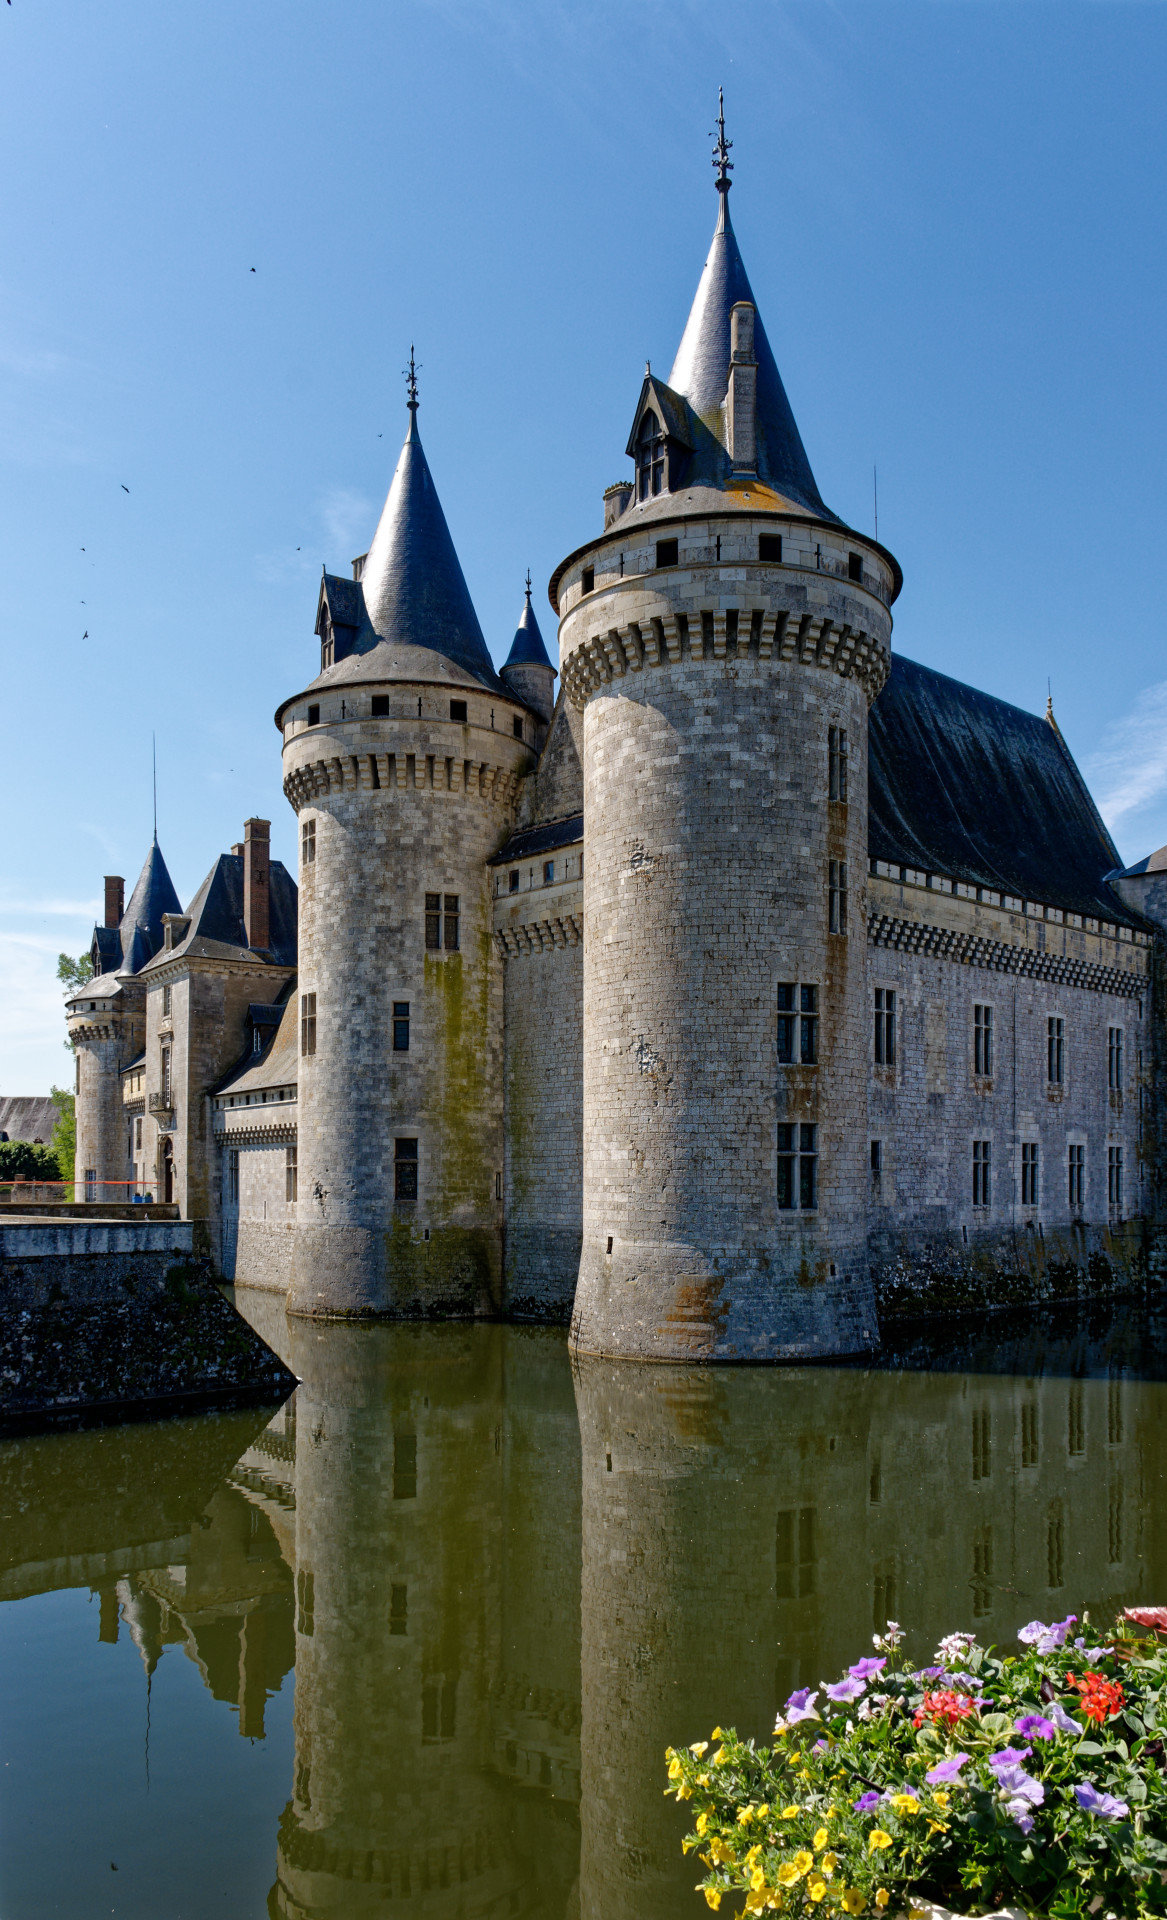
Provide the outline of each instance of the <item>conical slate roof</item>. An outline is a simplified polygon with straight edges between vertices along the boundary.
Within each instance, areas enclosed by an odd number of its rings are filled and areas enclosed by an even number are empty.
[[[504,668],[531,665],[553,669],[533,610],[529,577],[525,592],[525,605]]]
[[[758,479],[788,500],[816,516],[835,520],[821,499],[753,294],[728,211],[728,190],[720,190],[720,210],[714,237],[667,385],[682,396],[711,436],[698,446],[685,485],[724,485],[729,473],[722,409],[729,387],[731,311],[736,302],[749,301],[755,308],[754,346],[757,363],[756,422]]]
[[[411,406],[410,426],[377,529],[365,560],[361,583],[370,628],[356,643],[362,653],[378,640],[427,649],[457,663],[477,678],[496,686],[497,679],[417,431],[416,410]]]
[[[137,973],[163,944],[162,914],[181,913],[181,907],[156,837],[134,888],[118,929],[122,955],[122,971]]]

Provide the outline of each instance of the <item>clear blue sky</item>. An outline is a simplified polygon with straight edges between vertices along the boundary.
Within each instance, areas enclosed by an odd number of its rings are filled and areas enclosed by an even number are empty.
[[[275,853],[294,869],[293,815],[282,797],[274,706],[315,672],[314,607],[321,562],[340,572],[369,542],[405,429],[401,372],[413,340],[422,368],[421,431],[482,624],[497,659],[510,644],[530,564],[545,638],[556,639],[543,587],[555,563],[600,524],[602,489],[626,469],[623,448],[645,358],[670,365],[717,214],[708,142],[720,79],[735,150],[734,222],[823,497],[858,528],[871,527],[873,462],[878,462],[880,535],[904,565],[895,639],[901,651],[1038,711],[1051,675],[1056,713],[1129,860],[1167,841],[1167,665],[1163,660],[1164,390],[1167,8],[1161,4],[842,0],[511,4],[509,0],[218,0],[194,7],[137,0],[15,0],[0,7],[0,418],[5,856],[0,866],[0,1093],[34,1093],[66,1075],[55,954],[86,946],[105,870],[135,878],[151,839],[150,735],[158,733],[160,842],[184,902],[250,813],[271,816]]]

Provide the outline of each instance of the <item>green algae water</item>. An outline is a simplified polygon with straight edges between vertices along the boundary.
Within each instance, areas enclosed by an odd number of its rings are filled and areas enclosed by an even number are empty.
[[[1000,1325],[901,1345],[875,1368],[710,1369],[571,1361],[561,1332],[489,1325],[350,1328],[290,1323],[270,1296],[236,1299],[302,1382],[283,1407],[0,1443],[0,1920],[119,1915],[141,1920],[366,1920],[390,1915],[430,1920],[680,1920],[706,1912],[680,1848],[684,1811],[662,1797],[664,1748],[727,1724],[763,1737],[787,1693],[837,1673],[894,1616],[922,1661],[956,1627],[1000,1643],[1028,1619],[1167,1600],[1167,1326],[1142,1314],[1091,1324]]]

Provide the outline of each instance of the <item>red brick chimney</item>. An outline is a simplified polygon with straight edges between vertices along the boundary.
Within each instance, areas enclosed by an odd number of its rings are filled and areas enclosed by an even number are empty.
[[[106,928],[117,928],[124,914],[124,878],[120,876],[104,876],[104,924]]]
[[[248,947],[265,951],[270,945],[269,914],[270,892],[269,885],[270,821],[252,818],[245,822],[244,861],[244,916]]]

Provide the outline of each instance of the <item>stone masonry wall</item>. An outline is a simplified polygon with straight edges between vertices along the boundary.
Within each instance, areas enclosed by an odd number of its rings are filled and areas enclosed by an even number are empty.
[[[275,1138],[257,1138],[225,1131],[216,1134],[223,1198],[219,1236],[220,1270],[225,1280],[286,1294],[291,1284],[297,1202],[288,1199],[287,1150],[295,1141],[295,1121],[288,1120]],[[231,1195],[228,1158],[232,1152],[238,1153],[239,1188],[237,1201]]]

